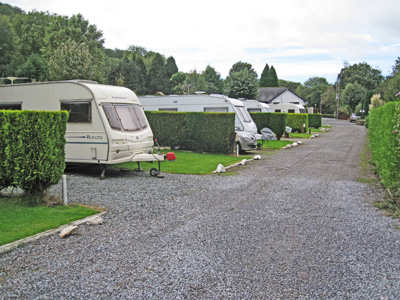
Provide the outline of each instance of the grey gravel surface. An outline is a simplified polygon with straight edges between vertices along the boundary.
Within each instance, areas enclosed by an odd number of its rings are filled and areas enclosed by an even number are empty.
[[[145,173],[109,171],[105,180],[98,180],[99,169],[68,173],[69,201],[104,206],[108,209],[103,226],[80,226],[80,234],[62,240],[56,235],[44,238],[0,256],[0,299],[400,299],[400,233],[397,220],[386,217],[372,206],[371,201],[381,198],[380,191],[368,185],[355,181],[359,175],[359,156],[366,134],[365,128],[343,121],[330,120],[333,130],[314,140],[305,140],[303,145],[293,149],[280,151],[241,168],[237,176],[208,175],[204,176],[166,175],[164,179],[154,178]]]

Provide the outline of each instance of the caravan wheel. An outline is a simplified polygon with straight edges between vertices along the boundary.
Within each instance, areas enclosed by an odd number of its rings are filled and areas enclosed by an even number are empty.
[[[160,174],[160,173],[157,168],[151,168],[150,171],[150,175],[152,176],[156,176]]]

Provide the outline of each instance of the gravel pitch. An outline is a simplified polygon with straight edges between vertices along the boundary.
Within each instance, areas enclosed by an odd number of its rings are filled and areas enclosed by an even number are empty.
[[[80,225],[79,234],[62,240],[56,235],[43,238],[0,256],[0,299],[400,299],[400,233],[398,221],[384,216],[370,204],[382,196],[378,189],[356,181],[359,174],[359,154],[364,144],[366,129],[346,121],[324,121],[335,127],[328,133],[321,134],[316,140],[304,140],[304,144],[294,149],[283,150],[240,168],[238,176],[224,176],[218,175],[194,176],[166,174],[164,179],[150,177],[148,173],[122,172],[108,169],[106,180],[99,180],[100,169],[91,168],[84,172],[68,172],[69,201],[107,207],[104,224],[99,226]]]

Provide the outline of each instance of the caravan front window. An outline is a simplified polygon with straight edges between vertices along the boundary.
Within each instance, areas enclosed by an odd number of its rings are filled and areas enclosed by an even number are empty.
[[[22,103],[0,103],[0,110],[21,110],[22,108]]]
[[[111,128],[115,130],[136,131],[147,127],[147,122],[143,110],[139,105],[125,104],[103,104],[103,109],[105,113]]]

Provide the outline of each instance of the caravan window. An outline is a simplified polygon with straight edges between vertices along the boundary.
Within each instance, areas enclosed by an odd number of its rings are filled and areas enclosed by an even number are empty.
[[[248,111],[250,113],[254,113],[261,112],[261,109],[259,108],[249,108]]]
[[[22,103],[0,103],[0,110],[21,110],[22,108]]]
[[[204,112],[228,112],[228,107],[204,107]]]
[[[252,119],[249,113],[245,108],[244,106],[235,106],[236,109],[238,113],[244,122],[248,123],[252,122]]]
[[[148,127],[145,115],[142,108],[138,105],[124,104],[103,104],[103,109],[111,128],[115,130],[135,131]]]
[[[288,109],[288,113],[295,113],[295,110],[293,109]]]
[[[69,117],[68,122],[71,123],[78,123],[80,122],[87,123],[91,122],[91,101],[61,101],[61,110],[64,110],[69,111]]]

